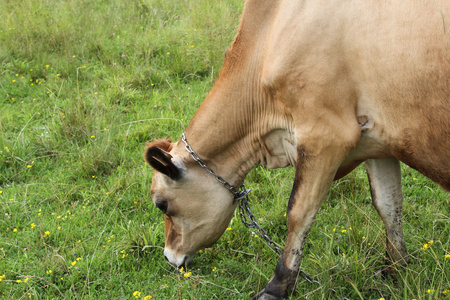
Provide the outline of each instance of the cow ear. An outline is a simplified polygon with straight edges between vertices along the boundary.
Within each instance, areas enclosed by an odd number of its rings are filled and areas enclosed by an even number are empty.
[[[181,174],[180,170],[172,161],[172,156],[167,152],[156,146],[151,146],[146,149],[145,155],[146,161],[156,170],[166,175],[172,179],[175,180],[179,179]]]

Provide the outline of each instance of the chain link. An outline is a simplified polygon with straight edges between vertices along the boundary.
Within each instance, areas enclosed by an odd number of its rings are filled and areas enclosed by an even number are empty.
[[[271,249],[275,251],[279,255],[281,255],[283,251],[281,247],[269,237],[266,231],[261,227],[257,221],[256,217],[252,213],[249,205],[248,196],[251,190],[246,188],[244,184],[242,184],[239,190],[237,190],[220,176],[216,174],[213,170],[209,168],[203,160],[199,157],[188,143],[185,136],[185,132],[182,135],[182,140],[185,144],[185,148],[194,160],[203,168],[209,173],[215,177],[218,182],[219,182],[234,195],[234,201],[239,201],[239,215],[243,224],[249,228],[255,228],[263,239],[264,239]],[[312,280],[307,273],[300,269],[299,273],[304,279],[310,283],[321,285],[318,281]]]
[[[239,204],[239,215],[243,224],[249,228],[255,228],[263,239],[264,239],[271,249],[272,249],[279,255],[281,255],[283,251],[279,245],[270,238],[265,230],[260,226],[250,208],[248,199],[247,192],[246,195],[240,199]],[[242,188],[246,191],[244,184],[241,188]]]
[[[220,176],[216,174],[213,170],[209,168],[203,160],[196,154],[192,148],[187,142],[185,135],[183,132],[182,136],[182,140],[185,144],[185,148],[194,160],[195,161],[203,168],[209,173],[215,177],[217,181],[221,183],[224,187],[234,194],[236,200],[236,194],[239,193],[234,187],[227,182]]]
[[[275,252],[279,255],[281,255],[282,251],[281,247],[270,238],[265,230],[258,223],[256,218],[251,211],[249,206],[248,195],[251,190],[247,189],[244,184],[241,185],[240,190],[237,190],[220,176],[216,174],[213,170],[209,168],[203,160],[199,157],[188,143],[186,139],[185,132],[182,135],[182,140],[185,144],[185,148],[194,160],[203,168],[209,173],[215,177],[218,182],[219,182],[234,195],[234,200],[239,202],[239,215],[244,225],[249,228],[253,228],[257,230],[260,235]]]
[[[281,247],[269,237],[266,231],[260,226],[250,208],[248,198],[247,196],[248,192],[247,192],[245,196],[240,200],[239,207],[239,213],[241,220],[246,227],[251,228],[256,228],[261,236],[266,242],[269,246],[272,249],[279,255],[281,255],[283,251]],[[299,274],[308,282],[312,284],[316,284],[320,285],[320,282],[312,279],[310,277],[306,272],[299,268]],[[243,189],[245,190],[245,186],[242,184]],[[251,190],[246,190],[247,191]]]

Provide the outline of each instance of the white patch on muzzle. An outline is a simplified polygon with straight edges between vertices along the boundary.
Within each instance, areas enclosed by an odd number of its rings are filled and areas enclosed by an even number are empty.
[[[169,262],[174,266],[178,268],[182,266],[187,266],[192,260],[194,256],[195,255],[188,255],[182,254],[180,255],[175,253],[171,250],[167,248],[165,248],[164,251],[164,255]]]

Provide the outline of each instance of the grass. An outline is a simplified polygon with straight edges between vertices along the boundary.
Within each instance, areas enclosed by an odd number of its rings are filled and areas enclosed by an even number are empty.
[[[146,141],[166,136],[178,139],[213,83],[220,68],[225,50],[234,37],[243,2],[234,0],[211,3],[205,0],[187,1],[164,0],[114,1],[88,0],[78,1],[0,1],[0,299],[125,299],[247,299],[263,287],[272,274],[277,260],[276,254],[234,217],[220,241],[196,257],[188,270],[176,271],[163,258],[163,218],[150,201],[151,169],[144,164],[143,153]],[[371,203],[365,171],[361,168],[334,184],[309,235],[302,266],[320,285],[308,284],[301,278],[294,299],[322,299],[346,297],[352,299],[448,299],[450,295],[450,201],[447,193],[415,171],[404,166],[404,228],[407,246],[412,256],[412,265],[399,267],[396,278],[383,278],[378,272],[384,265],[384,228]],[[248,176],[246,183],[251,190],[252,208],[263,226],[279,244],[283,244],[286,234],[284,214],[293,176],[293,169],[273,170],[257,167]]]

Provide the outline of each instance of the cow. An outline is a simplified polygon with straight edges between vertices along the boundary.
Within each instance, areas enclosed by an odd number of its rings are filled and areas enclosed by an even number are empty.
[[[387,256],[394,263],[408,264],[409,259],[403,236],[401,215],[402,203],[400,161],[417,170],[450,191],[450,5],[448,0],[389,1],[296,0],[246,0],[236,36],[226,53],[221,71],[213,87],[193,117],[180,141],[160,140],[149,143],[145,153],[146,160],[155,169],[151,190],[153,203],[165,214],[165,255],[171,264],[179,267],[190,262],[197,251],[216,242],[226,229],[242,193],[238,191],[247,173],[256,165],[265,165],[269,168],[295,167],[296,171],[287,207],[287,235],[285,246],[272,277],[255,299],[278,299],[288,297],[294,288],[306,237],[332,181],[343,177],[364,161],[369,179],[373,203],[385,225]]]

